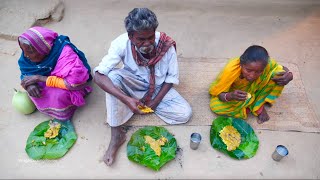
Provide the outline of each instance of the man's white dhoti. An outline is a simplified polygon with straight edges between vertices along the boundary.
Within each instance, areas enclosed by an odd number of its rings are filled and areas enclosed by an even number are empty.
[[[192,114],[192,110],[188,102],[173,88],[171,88],[162,100],[154,111],[156,115],[169,124],[180,124],[185,123],[191,118]],[[138,99],[142,99],[149,89],[149,84],[146,80],[139,76],[135,75],[128,71],[124,69],[115,69],[109,72],[108,77],[112,80],[113,84],[126,94],[131,97]],[[128,106],[112,95],[106,92],[107,121],[107,123],[112,127],[120,126],[127,122],[134,114]],[[158,86],[155,90],[153,97],[154,98],[160,90],[162,86]]]

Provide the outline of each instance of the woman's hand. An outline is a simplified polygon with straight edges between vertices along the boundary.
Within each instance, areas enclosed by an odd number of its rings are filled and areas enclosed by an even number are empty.
[[[23,77],[25,78],[21,81],[21,85],[24,89],[28,90],[26,88],[31,85],[33,85],[39,82],[45,82],[47,78],[46,76],[36,75],[31,75],[33,76],[29,76]]]
[[[276,74],[277,75],[270,80],[272,80],[277,84],[281,86],[284,86],[288,84],[293,78],[293,75],[289,70],[285,72],[280,72]]]
[[[227,93],[230,94],[228,100],[243,101],[245,101],[247,98],[247,92],[239,90],[236,90],[232,92]]]
[[[139,110],[138,105],[143,106],[143,103],[141,102],[137,99],[130,97],[128,97],[126,101],[126,105],[130,108],[131,111],[136,114],[146,114],[144,113],[143,112]]]
[[[42,97],[41,96],[41,91],[39,86],[37,85],[31,85],[27,86],[26,90],[30,96],[38,98]]]

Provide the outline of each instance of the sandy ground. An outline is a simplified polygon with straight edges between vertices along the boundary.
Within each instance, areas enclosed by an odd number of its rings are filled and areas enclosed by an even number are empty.
[[[0,166],[0,178],[107,178],[112,179],[121,178],[174,179],[181,178],[185,179],[238,178],[320,178],[320,146],[319,141],[320,133],[288,132],[261,130],[257,131],[260,141],[260,145],[257,155],[252,159],[240,161],[231,159],[210,147],[209,138],[209,127],[201,124],[192,126],[188,125],[172,126],[167,126],[168,130],[174,133],[181,150],[176,159],[165,166],[159,172],[155,172],[130,162],[126,156],[126,145],[122,146],[113,167],[107,167],[101,160],[110,138],[110,128],[104,124],[105,110],[104,93],[93,84],[95,90],[87,99],[87,106],[79,109],[74,118],[74,122],[78,135],[77,142],[67,155],[59,160],[49,161],[32,161],[24,151],[26,138],[36,125],[49,117],[37,112],[27,116],[21,115],[14,111],[10,103],[13,93],[13,88],[19,88],[19,73],[17,62],[21,52],[16,42],[0,39],[1,94],[0,115],[1,115],[0,128],[1,145],[0,156],[2,162]],[[149,1],[103,1],[69,0],[64,2],[65,10],[64,18],[59,22],[54,22],[44,25],[62,34],[67,34],[78,48],[84,51],[92,67],[96,66],[106,53],[111,41],[125,31],[123,21],[129,11],[135,7],[149,7],[156,13],[160,24],[158,30],[164,31],[175,39],[177,43],[179,56],[191,60],[195,58],[210,58],[214,59],[227,58],[240,55],[247,47],[253,44],[259,44],[267,48],[271,56],[280,61],[294,63],[299,67],[303,83],[307,92],[308,99],[319,119],[320,115],[320,82],[318,78],[320,65],[320,1],[300,1],[296,0],[270,1],[237,0],[229,1],[198,1],[194,0],[178,1],[161,0]],[[287,145],[290,154],[280,162],[276,162],[271,159],[271,154],[277,144]],[[189,137],[191,133],[196,131],[203,135],[203,140],[198,150],[194,151],[189,148]],[[132,134],[136,127],[129,132],[128,137]],[[0,18],[13,18],[0,16]]]

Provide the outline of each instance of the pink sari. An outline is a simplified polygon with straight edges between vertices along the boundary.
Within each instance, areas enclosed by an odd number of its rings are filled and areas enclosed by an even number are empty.
[[[70,48],[67,44],[63,49],[60,55],[56,65],[52,72],[49,74],[52,76],[56,76],[64,79],[67,85],[68,89],[72,88],[77,90],[67,90],[58,88],[48,87],[43,83],[38,83],[42,89],[40,98],[31,97],[37,108],[41,112],[47,114],[57,119],[62,120],[69,120],[73,115],[77,107],[85,105],[85,101],[84,97],[89,93],[92,92],[92,88],[86,84],[89,78],[89,74],[87,68],[83,64],[76,53]]]

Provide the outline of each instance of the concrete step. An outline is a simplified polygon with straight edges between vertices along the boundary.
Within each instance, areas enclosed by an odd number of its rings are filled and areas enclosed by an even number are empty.
[[[2,0],[0,10],[0,38],[12,40],[16,40],[19,35],[29,28],[36,25],[42,25],[51,21],[59,21],[62,19],[64,11],[64,6],[61,0],[45,0],[47,1],[37,0],[22,1],[16,0]]]

